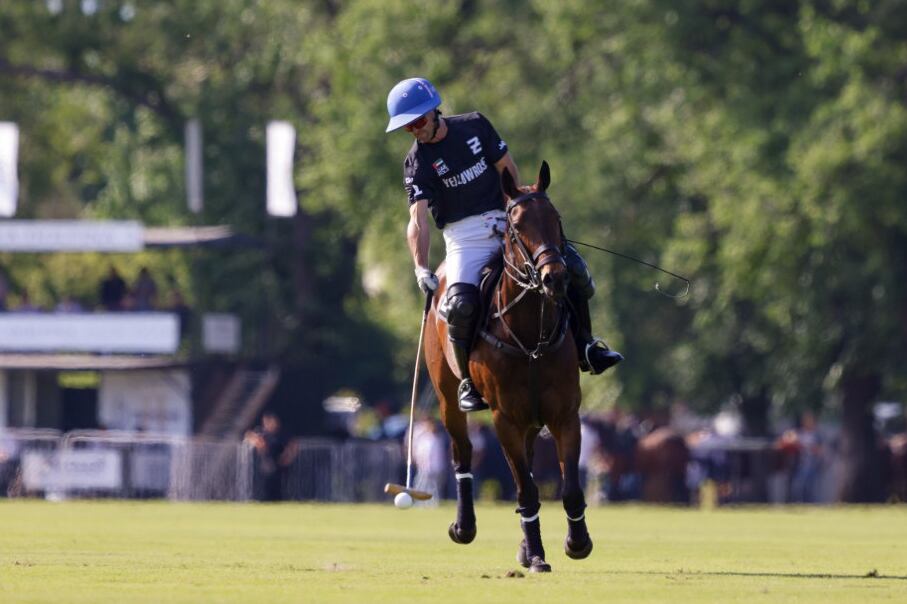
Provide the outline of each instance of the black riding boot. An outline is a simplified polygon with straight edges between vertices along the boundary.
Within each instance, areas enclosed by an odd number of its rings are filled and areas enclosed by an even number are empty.
[[[468,364],[469,355],[469,351],[467,347],[462,341],[451,339],[452,346],[454,353],[454,358],[462,378],[457,392],[460,411],[468,412],[481,411],[489,408],[489,406],[483,399],[481,395],[476,388],[470,376]]]
[[[469,367],[469,350],[477,325],[480,304],[478,287],[472,283],[456,282],[448,286],[445,303],[440,311],[441,315],[448,321],[448,337],[452,344],[455,362],[462,378],[458,390],[459,408],[465,412],[480,411],[489,408],[488,404],[484,401],[470,378]]]
[[[621,362],[624,358],[619,352],[613,351],[599,338],[594,337],[591,332],[591,321],[588,300],[580,294],[570,291],[569,296],[571,311],[571,328],[577,348],[581,370],[596,375]]]

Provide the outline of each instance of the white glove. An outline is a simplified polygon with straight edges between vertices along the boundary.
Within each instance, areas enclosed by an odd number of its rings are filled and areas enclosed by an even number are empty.
[[[420,267],[415,269],[415,274],[419,288],[426,294],[433,292],[438,288],[439,284],[437,276],[427,268]]]

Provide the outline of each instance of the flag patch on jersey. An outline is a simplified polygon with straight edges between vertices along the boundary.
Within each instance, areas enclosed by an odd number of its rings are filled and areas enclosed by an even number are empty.
[[[450,171],[446,165],[443,159],[439,158],[432,165],[438,175],[438,176],[442,176]]]

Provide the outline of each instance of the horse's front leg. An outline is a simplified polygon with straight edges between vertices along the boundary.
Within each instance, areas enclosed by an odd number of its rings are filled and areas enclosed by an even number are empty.
[[[456,396],[441,396],[441,417],[447,431],[451,438],[451,444],[457,487],[457,514],[456,519],[449,527],[449,536],[456,544],[467,544],[473,541],[477,532],[473,490],[474,480],[471,471],[472,445],[468,435],[468,428],[465,414],[459,410]]]
[[[517,561],[532,572],[550,572],[551,568],[545,561],[545,553],[541,536],[539,515],[540,505],[538,489],[531,475],[531,464],[529,456],[529,443],[538,435],[538,430],[515,425],[500,413],[496,412],[494,418],[495,427],[516,484],[521,524],[524,536],[517,554]]]
[[[588,557],[592,550],[593,544],[587,529],[584,510],[586,506],[582,486],[579,479],[579,458],[581,439],[580,421],[578,415],[573,415],[563,424],[549,428],[556,442],[563,480],[563,491],[562,500],[568,523],[568,532],[565,542],[565,551],[569,558],[580,559]]]

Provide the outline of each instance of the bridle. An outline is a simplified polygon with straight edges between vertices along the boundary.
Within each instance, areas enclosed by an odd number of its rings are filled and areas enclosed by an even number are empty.
[[[525,291],[533,291],[544,294],[541,279],[541,269],[545,266],[552,263],[558,263],[566,267],[561,248],[548,243],[544,243],[531,253],[521,238],[512,217],[513,210],[526,202],[536,199],[550,200],[544,192],[530,192],[508,201],[505,210],[507,225],[506,235],[509,239],[512,246],[520,255],[520,264],[515,264],[504,254],[505,273]],[[561,228],[563,242],[563,233]]]
[[[544,243],[531,253],[522,239],[512,217],[513,210],[522,204],[535,199],[540,199],[551,202],[545,192],[531,192],[509,200],[505,209],[507,228],[504,234],[518,258],[512,260],[506,252],[503,254],[504,270],[506,276],[521,288],[521,292],[505,305],[503,301],[501,283],[497,286],[496,297],[496,311],[491,315],[490,319],[499,319],[509,338],[515,345],[500,340],[484,328],[480,335],[495,347],[515,356],[527,356],[532,360],[536,360],[549,350],[556,350],[564,340],[567,326],[567,315],[564,303],[559,300],[554,303],[556,315],[554,327],[547,333],[544,326],[546,303],[547,298],[542,284],[541,269],[549,264],[558,263],[566,267],[562,251],[564,236],[561,227],[561,246]],[[530,350],[515,334],[504,318],[506,314],[521,302],[530,292],[542,296],[539,315],[539,336],[534,348]]]

